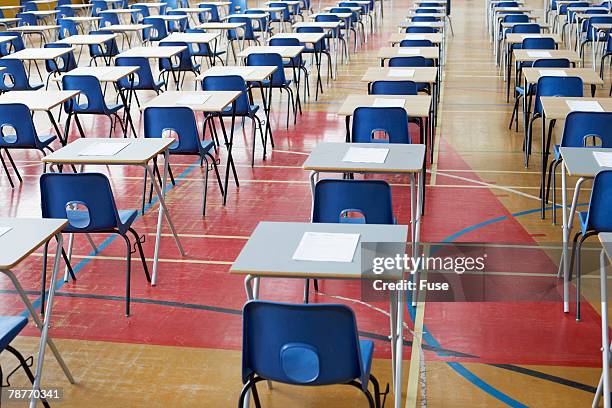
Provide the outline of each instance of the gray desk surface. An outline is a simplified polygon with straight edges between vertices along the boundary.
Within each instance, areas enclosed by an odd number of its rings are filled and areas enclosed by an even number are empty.
[[[321,224],[290,222],[260,222],[230,269],[230,273],[258,276],[301,278],[319,278],[358,279],[362,278],[362,253],[359,243],[352,262],[331,262],[301,261],[293,260],[293,255],[305,232],[356,233],[360,234],[360,242],[373,242],[396,243],[398,252],[404,255],[408,236],[408,226],[402,225],[346,224]],[[372,257],[376,255],[372,252],[366,256]]]
[[[68,221],[64,219],[43,219],[21,218],[6,218],[2,217],[0,220],[0,227],[11,227],[11,230],[0,236],[0,269],[4,270],[13,268],[61,230],[66,225]]]
[[[612,149],[600,148],[585,148],[561,147],[560,151],[567,171],[570,176],[587,177],[594,177],[598,172],[608,168],[600,167],[592,153],[598,151],[599,151],[612,153]]]
[[[156,156],[164,151],[175,142],[173,138],[153,138],[149,139],[141,138],[123,138],[119,139],[105,138],[81,138],[54,152],[44,157],[42,161],[46,163],[65,164],[92,164],[115,165],[144,165]],[[116,154],[111,156],[92,156],[80,155],[81,151],[90,146],[100,143],[121,143],[124,142],[131,142],[128,146]]]
[[[333,172],[362,172],[385,173],[416,173],[422,171],[425,154],[425,145],[421,144],[397,144],[351,143],[336,143],[324,142],[317,145],[303,164],[305,170]],[[366,163],[344,162],[343,159],[349,147],[370,148],[385,148],[390,150],[384,163]]]
[[[612,233],[599,233],[598,236],[599,240],[601,243],[604,250],[609,261],[610,262],[612,262]]]

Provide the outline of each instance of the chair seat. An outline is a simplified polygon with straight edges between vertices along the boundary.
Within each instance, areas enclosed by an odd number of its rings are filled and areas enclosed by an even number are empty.
[[[27,324],[27,318],[20,316],[0,316],[0,351],[4,350],[21,331]]]

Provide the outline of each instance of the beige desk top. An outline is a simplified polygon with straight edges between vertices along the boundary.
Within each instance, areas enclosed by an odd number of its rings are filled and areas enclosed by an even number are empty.
[[[549,71],[553,71],[550,76],[557,76],[555,71],[563,71],[568,76],[578,77],[582,79],[584,85],[597,85],[605,83],[592,68],[561,68],[563,69],[555,68],[523,68],[523,74],[528,83],[533,84],[537,83],[540,77],[547,75],[541,75]]]
[[[316,22],[313,21],[309,22],[298,22],[292,25],[294,29],[306,27],[317,27],[325,29],[331,29],[340,27],[343,23],[339,21],[333,22]]]
[[[432,84],[436,82],[437,76],[437,67],[405,67],[399,68],[377,67],[368,68],[368,69],[361,79],[362,82],[371,82],[383,80],[408,81],[413,81],[419,83],[428,83]]]
[[[562,42],[561,35],[557,34],[529,34],[511,33],[506,34],[506,44],[521,44],[524,39],[529,38],[552,38],[558,44]]]
[[[3,249],[0,252],[0,269],[7,270],[12,269],[60,231],[67,225],[68,221],[64,219],[43,219],[21,218],[0,218],[0,219],[0,227],[11,227],[9,231],[0,236],[0,247]]]
[[[149,24],[120,24],[116,25],[112,25],[99,28],[101,31],[120,32],[127,32],[140,31],[146,28],[150,28],[153,26]]]
[[[61,81],[63,75],[90,75],[96,77],[101,82],[115,82],[137,71],[140,67],[132,66],[123,66],[97,67],[78,67],[76,68],[61,76],[52,78],[53,81]]]
[[[0,104],[15,103],[25,104],[32,111],[49,111],[62,103],[79,94],[79,91],[42,90],[31,91],[14,90],[0,95]]]
[[[534,61],[540,59],[557,59],[564,58],[570,60],[570,62],[578,62],[581,60],[577,52],[572,50],[530,50],[517,49],[513,50],[515,62],[521,62]],[[551,56],[534,56],[533,52],[534,53],[538,53],[541,52],[546,52]]]
[[[59,29],[60,25],[38,25],[34,26],[25,26],[11,27],[6,30],[8,31],[12,31],[26,33],[33,32],[37,32],[50,31]]]
[[[8,55],[2,58],[5,59],[33,60],[51,60],[62,56],[74,50],[74,48],[27,48]]]
[[[337,114],[340,116],[352,116],[356,108],[361,107],[369,107],[374,106],[376,99],[385,99],[404,100],[404,108],[409,116],[418,117],[428,117],[430,110],[432,99],[431,95],[410,95],[406,96],[386,95],[363,95],[351,94],[346,97],[341,106]]]
[[[171,146],[174,142],[174,138],[81,138],[42,158],[42,162],[57,164],[73,164],[126,165],[144,165],[152,159],[163,152]],[[81,155],[80,152],[89,147],[97,144],[120,143],[127,142],[131,143],[117,154],[110,156],[97,156]]]
[[[571,97],[542,97],[540,98],[545,115],[547,119],[551,119],[562,120],[566,118],[568,114],[572,111],[566,101],[595,101],[599,103],[605,112],[612,112],[612,98],[593,98],[587,97],[583,98]]]
[[[69,44],[74,45],[91,45],[95,44],[98,45],[102,44],[107,41],[118,38],[116,34],[101,34],[95,35],[73,35],[65,38],[61,40],[57,41],[57,43]]]
[[[218,33],[183,33],[175,32],[165,38],[160,42],[182,42],[189,43],[206,44],[211,42],[218,38],[220,34]]]
[[[207,29],[228,30],[243,27],[247,24],[243,23],[241,23],[233,22],[235,23],[223,22],[210,22],[206,23],[203,23],[196,26],[195,28],[202,29]]]
[[[441,44],[443,40],[443,34],[439,33],[392,33],[389,37],[388,41],[392,44],[397,44],[404,40],[428,40],[435,44]]]
[[[286,38],[295,38],[302,43],[308,43],[312,44],[316,43],[325,37],[325,33],[279,33],[274,35],[269,39]]]
[[[259,82],[265,80],[277,70],[277,66],[214,66],[204,72],[196,77],[196,81],[201,81],[204,77],[211,76],[239,75],[247,82]]]
[[[237,56],[241,58],[245,58],[249,55],[253,53],[276,53],[280,55],[284,58],[293,58],[299,55],[303,51],[304,47],[302,46],[251,46],[241,51]]]
[[[420,56],[424,57],[428,59],[432,59],[437,60],[439,57],[439,51],[438,47],[381,47],[378,52],[378,58],[384,59],[388,59],[398,57],[403,57]]]
[[[118,57],[141,57],[153,59],[154,58],[170,58],[188,49],[186,46],[148,46],[146,47],[137,47],[131,48],[119,54]]]
[[[200,91],[167,91],[157,96],[145,104],[141,106],[141,111],[148,107],[163,107],[186,106],[197,112],[219,112],[229,105],[242,94],[238,91]]]

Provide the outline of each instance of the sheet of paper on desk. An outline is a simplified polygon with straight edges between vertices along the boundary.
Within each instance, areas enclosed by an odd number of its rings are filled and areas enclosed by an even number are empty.
[[[593,155],[600,167],[612,168],[612,152],[593,152]]]
[[[12,230],[12,227],[8,227],[0,226],[0,237]]]
[[[542,76],[559,77],[563,77],[567,76],[567,75],[566,71],[562,70],[547,69],[545,70],[539,70],[539,75]]]
[[[398,50],[398,54],[401,55],[418,55],[420,52],[420,50],[418,49],[407,47],[400,47]]]
[[[424,40],[425,38],[424,36],[414,35],[409,35],[408,37],[407,35],[405,39],[412,40]]]
[[[372,107],[397,107],[404,108],[405,104],[405,100],[404,99],[392,98],[375,98]]]
[[[220,72],[215,72],[215,74],[226,76],[224,75],[235,75],[243,77],[243,78],[251,74],[253,71],[252,69],[248,69],[237,67],[224,67],[223,69],[217,70]]]
[[[182,96],[180,98],[176,100],[176,104],[181,105],[201,105],[205,104],[208,99],[210,99],[211,95],[205,95],[192,94],[188,95]]]
[[[389,70],[389,72],[388,76],[393,77],[413,77],[415,73],[415,70],[407,69],[400,69],[394,68]]]
[[[367,163],[384,163],[388,154],[389,149],[383,148],[369,148],[349,147],[343,159],[344,162]]]
[[[111,142],[99,142],[101,143],[96,143],[87,147],[78,153],[79,156],[113,156],[130,145],[130,142],[119,142],[115,143]]]
[[[596,101],[591,101],[571,100],[567,100],[566,103],[568,107],[569,107],[571,111],[588,112],[604,112],[604,110],[600,104]]]
[[[305,232],[296,250],[293,255],[293,260],[328,262],[352,262],[359,240],[361,234],[335,233]]]
[[[551,56],[550,52],[544,51],[527,51],[527,55],[530,57],[535,58],[550,58]]]

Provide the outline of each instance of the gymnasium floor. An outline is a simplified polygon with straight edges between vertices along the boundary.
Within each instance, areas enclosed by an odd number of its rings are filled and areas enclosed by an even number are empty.
[[[375,50],[385,45],[412,2],[385,0],[385,17],[380,26],[347,65],[340,65],[338,79],[329,83],[319,101],[308,100],[296,126],[285,127],[286,95],[273,106],[274,151],[263,162],[259,143],[254,168],[250,166],[250,125],[241,133],[234,151],[241,184],[239,190],[230,185],[228,204],[223,208],[216,184],[210,183],[207,216],[201,217],[202,169],[194,159],[171,159],[177,185],[169,191],[167,200],[188,256],[181,257],[165,224],[157,287],[147,285],[138,260],[134,260],[131,317],[123,317],[124,247],[115,237],[99,236],[94,239],[102,252],[94,254],[85,239],[76,239],[73,263],[78,281],[64,284],[57,295],[51,332],[79,384],[68,385],[55,361],[48,354],[42,386],[63,388],[64,399],[52,405],[62,407],[230,407],[236,404],[240,390],[241,308],[245,300],[242,277],[228,275],[229,267],[259,221],[308,221],[311,201],[307,174],[300,166],[317,142],[344,140],[344,120],[335,114],[346,94],[366,94],[366,84],[359,81],[366,68],[379,65]],[[598,280],[592,273],[584,278],[582,322],[575,322],[573,302],[569,314],[563,314],[561,303],[532,301],[472,303],[421,302],[416,308],[408,307],[403,395],[406,406],[457,407],[589,407],[600,374],[600,338]],[[433,165],[429,170],[422,239],[431,242],[450,241],[559,246],[561,228],[539,218],[539,138],[534,139],[534,152],[529,168],[523,168],[522,133],[507,130],[512,104],[505,101],[505,85],[496,67],[484,24],[484,0],[453,0],[454,37],[449,37]],[[383,383],[390,382],[390,352],[385,304],[362,304],[358,285],[339,281],[321,281],[320,292],[310,295],[313,302],[342,302],[354,309],[362,335],[376,341],[374,373]],[[264,407],[350,407],[367,406],[361,394],[346,387],[300,388],[275,384],[271,392],[260,387]],[[540,284],[558,287],[562,282],[556,278],[558,251],[531,251],[526,258],[508,257],[497,273],[509,290],[527,291]],[[25,174],[23,186],[12,190],[5,176],[0,174],[0,216],[40,216],[38,179],[42,169],[36,153],[14,155]],[[110,169],[112,186],[120,208],[140,208],[142,172],[120,167]],[[301,302],[302,282],[277,279],[263,282],[261,298],[283,301]],[[20,266],[17,274],[35,301],[40,282],[41,257],[38,253]],[[391,176],[395,212],[399,223],[408,224],[409,212],[407,179]],[[151,257],[158,211],[155,202],[135,224],[138,233],[147,235],[145,251]],[[0,313],[17,314],[24,310],[6,277],[1,277]],[[31,326],[15,343],[27,355],[35,353],[38,337]],[[104,136],[108,130],[107,118],[85,119],[86,134]],[[27,387],[24,375],[12,377],[12,385]],[[36,119],[39,132],[51,126],[41,117]],[[541,11],[542,1],[527,0],[526,4]],[[3,356],[2,366],[15,364]],[[600,88],[597,95],[607,95],[607,89]]]

